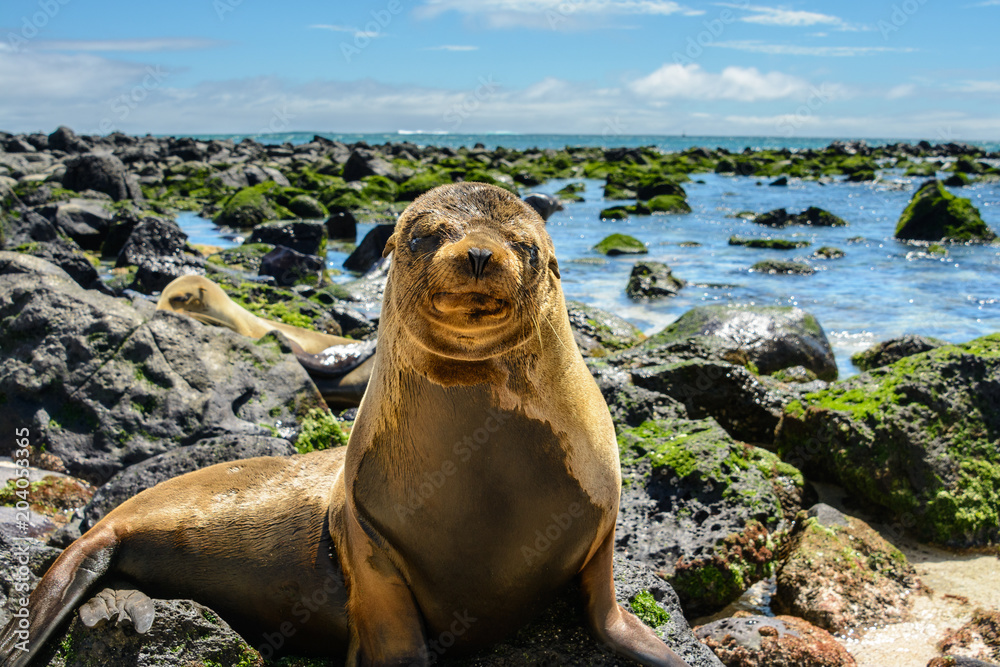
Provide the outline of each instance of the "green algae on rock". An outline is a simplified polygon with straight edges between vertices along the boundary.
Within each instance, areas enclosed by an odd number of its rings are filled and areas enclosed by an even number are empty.
[[[733,440],[714,420],[660,419],[621,431],[618,439],[624,481],[622,509],[616,539],[620,548],[627,548],[633,557],[662,571],[673,585],[689,614],[716,610],[736,598],[753,583],[774,573],[775,535],[788,513],[795,513],[804,482],[800,473],[768,451]]]
[[[946,190],[939,180],[933,179],[923,184],[917,191],[899,219],[895,232],[895,238],[903,240],[968,242],[989,242],[996,239],[996,235],[981,218],[978,210],[969,199],[957,197]]]
[[[840,634],[869,625],[909,621],[914,593],[919,587],[915,571],[902,553],[861,520],[843,514],[828,506],[820,505],[798,515],[785,547],[787,555],[779,565],[776,578],[777,587],[772,602],[777,611],[802,618],[832,633]]]
[[[901,359],[891,365],[874,369],[788,404],[775,436],[782,458],[798,466],[817,479],[835,479],[851,493],[885,510],[889,517],[924,540],[959,547],[996,545],[1000,540],[1000,407],[1000,333],[957,345],[949,345]]]
[[[594,248],[597,252],[610,256],[626,254],[645,254],[649,252],[644,243],[631,236],[623,234],[616,233],[608,236],[596,245]]]
[[[276,203],[273,199],[274,195],[280,192],[282,188],[272,180],[253,186],[243,188],[226,200],[222,210],[213,221],[217,224],[240,228],[248,228],[269,220],[294,217],[288,210]]]
[[[754,272],[774,274],[797,275],[811,275],[815,273],[815,269],[805,263],[801,262],[769,259],[761,261],[756,263],[751,266],[750,270]]]
[[[807,247],[812,244],[807,241],[795,241],[784,239],[762,238],[751,238],[745,237],[733,236],[729,238],[728,244],[734,246],[743,246],[753,248],[759,248],[775,250],[792,250]]]

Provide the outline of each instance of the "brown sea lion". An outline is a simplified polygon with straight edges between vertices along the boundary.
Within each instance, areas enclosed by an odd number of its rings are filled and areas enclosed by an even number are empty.
[[[190,275],[177,278],[165,287],[156,308],[185,314],[207,324],[225,326],[241,334],[257,339],[274,330],[280,331],[289,339],[297,359],[307,370],[330,407],[348,407],[358,405],[368,383],[373,365],[374,342],[360,341],[315,331],[259,317],[248,311],[234,301],[215,283],[203,276]]]
[[[477,182],[436,187],[405,210],[385,252],[394,252],[380,323],[380,350],[347,447],[285,459],[255,459],[218,465],[159,484],[121,505],[64,552],[41,581],[29,604],[30,649],[35,650],[103,574],[124,573],[152,593],[192,597],[215,609],[245,632],[276,633],[304,592],[330,587],[330,605],[286,639],[288,651],[346,652],[348,665],[426,665],[443,645],[458,651],[484,647],[522,624],[558,589],[577,579],[589,623],[600,642],[646,665],[681,667],[686,664],[645,625],[615,602],[611,555],[621,486],[615,432],[606,405],[573,342],[552,245],[539,215],[507,191]],[[17,652],[17,618],[0,635],[1,665],[24,665],[30,655]],[[132,597],[104,595],[101,604],[136,613],[135,626],[146,626],[146,608]],[[88,609],[85,623],[98,616]]]

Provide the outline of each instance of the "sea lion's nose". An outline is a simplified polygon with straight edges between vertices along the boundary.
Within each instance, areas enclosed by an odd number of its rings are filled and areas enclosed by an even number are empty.
[[[476,247],[468,248],[468,256],[472,268],[472,272],[475,278],[481,278],[486,266],[493,254],[490,250]]]

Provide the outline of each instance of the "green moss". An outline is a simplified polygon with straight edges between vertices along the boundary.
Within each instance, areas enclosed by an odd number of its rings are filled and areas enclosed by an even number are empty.
[[[404,201],[412,201],[425,192],[437,186],[447,184],[453,182],[451,177],[447,172],[436,170],[429,170],[417,174],[400,184],[397,194],[397,199]]]
[[[646,204],[651,211],[655,213],[691,213],[691,208],[683,197],[674,195],[667,195],[666,194],[656,196],[649,200]]]
[[[329,214],[327,208],[313,197],[308,195],[297,195],[288,202],[287,208],[295,215],[302,218],[311,219],[326,218]]]
[[[753,248],[759,248],[775,250],[790,250],[808,247],[812,244],[807,241],[795,241],[784,239],[778,239],[766,238],[768,239],[733,236],[729,239],[728,244],[734,246],[743,246]]]
[[[602,254],[609,255],[632,254],[646,254],[648,251],[644,243],[630,236],[616,233],[608,236],[595,246],[593,249]]]
[[[269,220],[294,217],[288,210],[278,204],[274,200],[281,192],[282,188],[273,181],[269,181],[242,189],[227,199],[221,213],[213,220],[218,224],[241,228],[248,228]]]
[[[664,625],[670,620],[670,614],[664,610],[657,604],[655,599],[649,591],[642,591],[634,596],[630,602],[631,609],[634,614],[648,626],[655,629]]]
[[[387,202],[392,202],[396,200],[399,188],[396,183],[383,176],[373,175],[362,178],[362,181],[365,185],[361,192],[361,196],[369,200],[379,200]]]
[[[241,270],[256,273],[259,269],[262,257],[272,251],[276,246],[264,243],[246,243],[236,247],[222,250],[209,256],[206,261],[218,265],[227,266]]]
[[[800,262],[776,260],[766,260],[755,263],[751,267],[751,271],[762,273],[777,274],[785,274],[808,275],[815,273],[815,270],[807,264]]]
[[[924,184],[916,193],[900,217],[895,232],[895,238],[906,240],[975,242],[995,240],[996,235],[985,223],[980,216],[979,211],[968,199],[958,197],[947,191],[939,181],[931,180]]]
[[[302,454],[334,447],[342,446],[347,444],[347,436],[343,431],[338,420],[330,411],[319,408],[313,408],[308,411],[306,415],[300,422],[300,431],[295,442],[296,450]]]
[[[629,212],[627,207],[623,206],[617,206],[606,208],[601,210],[600,215],[601,219],[606,220],[625,220],[629,218]]]
[[[831,246],[823,246],[816,250],[813,255],[815,258],[830,259],[841,258],[845,256],[844,251]]]

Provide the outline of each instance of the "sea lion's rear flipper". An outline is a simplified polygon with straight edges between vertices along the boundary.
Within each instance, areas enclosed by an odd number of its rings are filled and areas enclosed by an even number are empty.
[[[137,633],[144,634],[151,626],[155,615],[154,602],[142,592],[128,586],[115,586],[115,588],[106,588],[80,607],[79,614],[84,625],[91,628],[98,626],[110,621],[115,621],[116,625],[131,625]]]
[[[616,601],[613,574],[613,530],[602,542],[580,573],[580,582],[586,605],[586,613],[592,629],[597,639],[618,653],[650,667],[690,667],[687,663],[666,645],[653,631],[634,615],[619,605]]]
[[[44,645],[60,624],[71,612],[76,604],[90,591],[95,583],[110,569],[119,542],[113,531],[106,528],[95,527],[65,550],[53,564],[30,596],[27,618],[12,617],[0,635],[0,667],[24,667]]]

